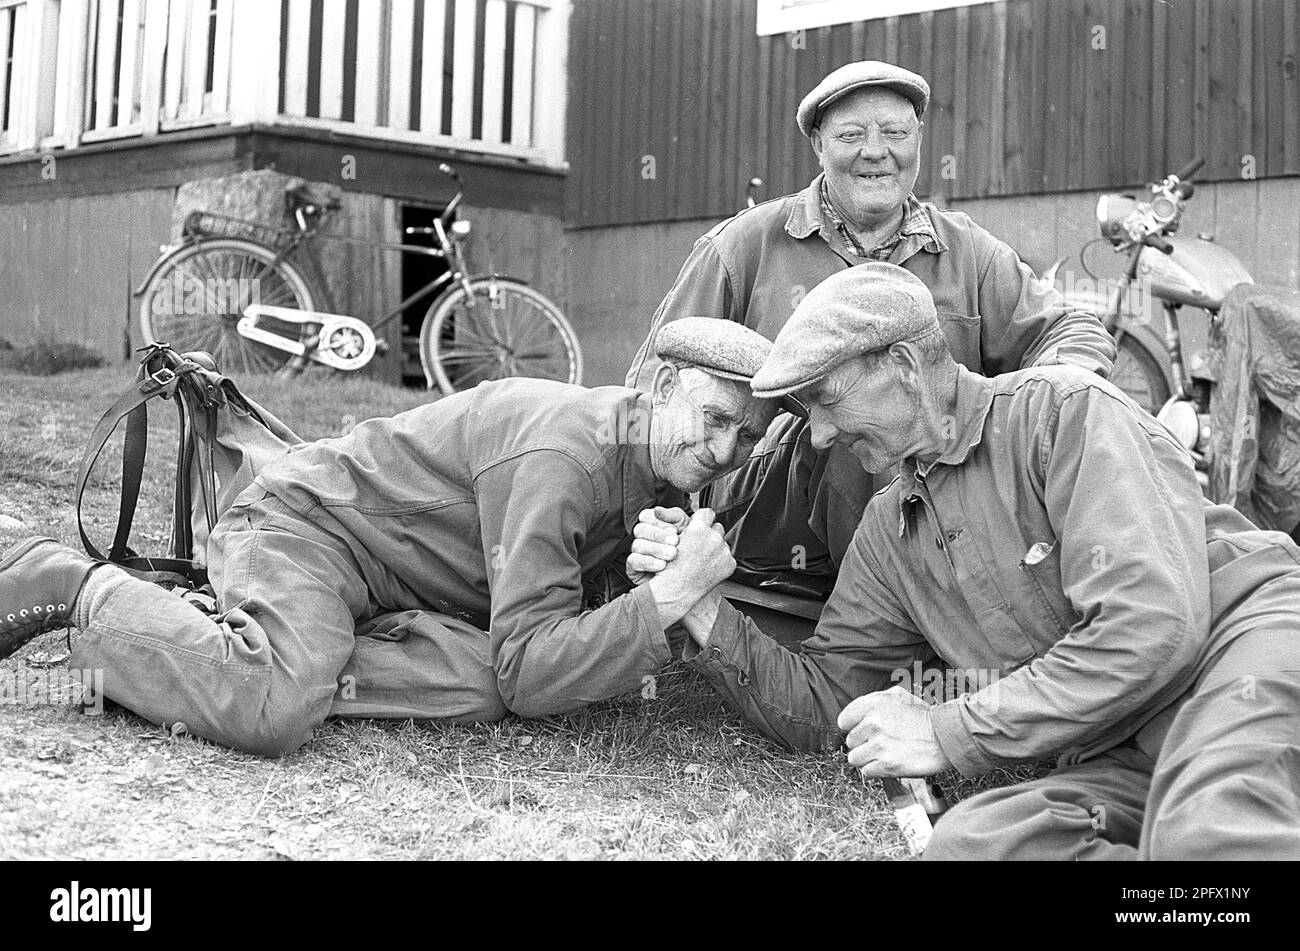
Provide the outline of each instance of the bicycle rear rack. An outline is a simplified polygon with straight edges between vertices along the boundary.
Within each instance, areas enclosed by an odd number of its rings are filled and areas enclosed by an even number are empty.
[[[183,227],[183,235],[188,240],[207,237],[236,238],[252,241],[280,251],[291,246],[299,232],[288,228],[208,211],[196,210],[187,214]]]

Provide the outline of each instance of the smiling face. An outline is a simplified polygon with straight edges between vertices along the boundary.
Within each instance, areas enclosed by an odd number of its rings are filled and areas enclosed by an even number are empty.
[[[827,376],[798,394],[808,406],[812,445],[822,451],[834,444],[843,446],[857,457],[866,471],[873,473],[889,471],[916,451],[922,431],[921,422],[923,415],[918,394],[903,386],[899,375],[889,361],[870,357],[851,359],[834,368]]]
[[[921,124],[910,101],[894,91],[879,87],[867,87],[853,91],[828,105],[812,135],[812,144],[822,168],[830,195],[837,210],[859,231],[885,226],[898,214],[914,186],[919,172]]]
[[[651,467],[657,478],[685,492],[694,492],[745,462],[777,413],[776,401],[759,399],[753,396],[747,383],[718,378],[694,367],[679,369],[665,363],[656,373],[653,390],[654,406],[650,434]]]

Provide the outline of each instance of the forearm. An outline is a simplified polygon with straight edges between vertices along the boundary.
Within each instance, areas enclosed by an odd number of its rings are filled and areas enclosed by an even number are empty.
[[[581,706],[637,689],[645,676],[657,673],[672,658],[667,637],[649,586],[643,586],[615,599],[597,609],[566,618],[531,617],[518,619],[510,631],[493,631],[498,682],[506,706],[520,716],[541,716],[572,711]]]
[[[980,282],[979,305],[985,324],[983,332],[985,373],[994,375],[1032,366],[1066,364],[1078,366],[1105,377],[1111,372],[1117,351],[1114,341],[1096,314],[1072,305],[1054,288],[1041,282],[1007,245],[990,238],[995,244],[991,247],[989,263]]]
[[[696,613],[689,614],[682,620],[691,636],[682,657],[711,682],[746,718],[768,736],[791,748],[812,751],[839,750],[844,740],[835,720],[850,696],[848,692],[835,687],[813,660],[785,649],[721,597]],[[712,614],[712,622],[702,634],[700,629]]]
[[[1029,365],[1052,365],[1065,364],[1074,365],[1098,374],[1104,378],[1110,375],[1117,353],[1113,339],[1094,314],[1066,306],[1057,312],[1037,350],[1039,355]]]
[[[1191,619],[1147,617],[1113,626],[1110,618],[1099,618],[1096,624],[1110,632],[1101,638],[1110,641],[1121,631],[1130,631],[1140,624],[1144,630],[1142,654],[1119,660],[1113,653],[1063,642],[1049,653],[983,689],[940,704],[932,711],[932,723],[943,752],[964,775],[976,776],[997,766],[1058,755],[1062,752],[1120,739],[1142,723],[1141,712],[1155,713],[1185,691],[1195,676],[1195,653],[1187,649],[1183,633],[1194,625]],[[1079,674],[1090,670],[1085,682]]]
[[[680,622],[693,637],[701,636],[707,639],[708,628],[712,626],[712,615],[704,613],[709,609],[704,602],[717,594],[717,588],[702,599],[694,588],[688,590],[657,574],[644,586],[650,589],[657,610],[660,623],[664,630]],[[716,598],[714,602],[716,613]]]
[[[697,601],[679,619],[691,638],[699,648],[707,647],[716,621],[719,608],[723,600],[719,588],[715,588]]]

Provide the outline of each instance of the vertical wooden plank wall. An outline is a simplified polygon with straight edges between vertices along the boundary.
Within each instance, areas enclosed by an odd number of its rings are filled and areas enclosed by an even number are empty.
[[[38,339],[82,342],[112,361],[123,359],[128,331],[135,337],[135,304],[129,292],[142,278],[158,255],[160,235],[166,236],[172,211],[173,189],[163,188],[114,194],[78,196],[50,201],[23,201],[4,208],[5,227],[0,228],[0,287],[4,288],[4,310],[0,333],[16,343],[29,343]]]
[[[797,101],[830,69],[857,58],[886,58],[923,73],[933,88],[918,192],[954,199],[1101,189],[1140,184],[1204,153],[1206,180],[1240,181],[1249,155],[1257,178],[1300,175],[1300,2],[1283,0],[1017,0],[811,29],[801,35],[755,36],[755,0],[583,0],[572,7],[570,55],[568,224],[573,227],[722,217],[737,209],[752,174],[765,178],[767,195],[783,194],[806,184],[817,167],[792,118]],[[656,179],[644,180],[642,155],[656,156]]]

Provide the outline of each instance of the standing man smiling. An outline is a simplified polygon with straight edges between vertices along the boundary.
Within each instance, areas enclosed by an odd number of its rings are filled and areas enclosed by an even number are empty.
[[[795,118],[823,170],[803,191],[758,205],[719,224],[698,241],[661,306],[627,376],[628,385],[648,390],[655,374],[655,338],[662,327],[685,316],[705,315],[736,321],[773,340],[804,295],[823,280],[851,266],[882,261],[900,265],[920,278],[933,295],[941,328],[956,362],[987,377],[1031,366],[1072,364],[1106,376],[1117,351],[1097,316],[1072,309],[1057,292],[1036,279],[1012,249],[959,212],[948,212],[914,197],[930,88],[923,77],[888,63],[869,61],[847,64],[826,76],[799,104]],[[713,486],[707,503],[716,509],[741,566],[763,576],[828,589],[874,487],[853,458],[842,449],[814,450],[804,420],[781,416],[746,465]],[[792,554],[799,556],[805,570],[791,573]]]

